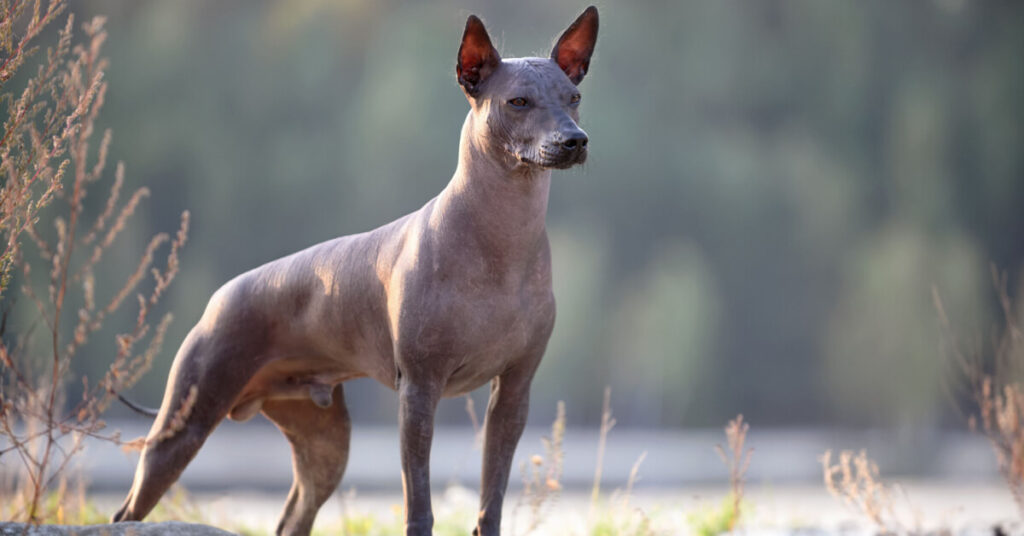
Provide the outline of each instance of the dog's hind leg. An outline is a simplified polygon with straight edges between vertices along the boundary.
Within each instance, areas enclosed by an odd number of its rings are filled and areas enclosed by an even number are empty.
[[[194,329],[185,339],[173,363],[160,411],[147,437],[136,471],[132,488],[118,512],[112,518],[113,522],[141,520],[149,513],[169,487],[176,481],[209,435],[230,410],[235,399],[255,372],[260,360],[254,359],[244,346],[210,336],[203,329]]]
[[[333,492],[341,480],[348,459],[351,424],[344,400],[342,386],[338,385],[334,391],[332,404],[325,408],[321,407],[312,400],[267,400],[263,406],[263,412],[285,435],[291,444],[293,457],[293,483],[275,534],[290,536],[309,535],[318,510]]]

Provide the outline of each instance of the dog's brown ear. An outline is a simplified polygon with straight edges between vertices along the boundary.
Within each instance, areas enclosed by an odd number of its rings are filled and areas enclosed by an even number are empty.
[[[582,80],[588,69],[591,56],[594,50],[597,36],[599,19],[596,7],[590,6],[578,17],[560,37],[552,50],[551,57],[565,73],[573,83],[578,85]]]
[[[467,21],[461,45],[458,54],[456,72],[459,83],[464,87],[467,94],[474,97],[479,94],[480,86],[486,79],[499,65],[501,60],[497,51],[493,46],[481,20],[474,15],[470,15]]]

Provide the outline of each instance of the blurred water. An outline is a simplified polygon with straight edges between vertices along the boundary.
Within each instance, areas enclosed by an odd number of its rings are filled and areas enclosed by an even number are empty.
[[[865,449],[878,464],[883,477],[920,478],[951,482],[990,482],[999,478],[990,448],[981,437],[960,432],[803,429],[752,429],[747,442],[754,451],[748,474],[749,482],[767,484],[815,484],[821,481],[820,455],[827,449]],[[728,472],[713,448],[725,439],[720,430],[643,430],[614,428],[608,438],[602,481],[610,488],[624,485],[635,462],[645,453],[638,486],[649,489],[671,489],[699,485],[716,485],[727,482]],[[291,483],[290,450],[284,437],[271,425],[259,418],[249,423],[226,422],[215,431],[182,476],[181,482],[191,491],[247,488],[267,490],[286,489]],[[400,491],[400,469],[397,427],[354,424],[349,462],[343,485],[363,490]],[[438,489],[454,483],[470,486],[477,485],[481,453],[470,427],[440,427],[435,431],[431,467],[432,481]],[[130,484],[138,454],[126,454],[114,445],[91,441],[82,459],[82,467],[93,490],[125,490]],[[563,486],[570,489],[588,489],[592,482],[598,445],[598,430],[569,427],[565,433]],[[533,454],[545,454],[540,438],[551,433],[547,427],[531,427],[523,434],[513,466],[512,487],[520,486],[520,467]],[[145,421],[111,422],[128,439],[143,435],[147,430]],[[15,463],[0,464],[0,471],[16,468]]]

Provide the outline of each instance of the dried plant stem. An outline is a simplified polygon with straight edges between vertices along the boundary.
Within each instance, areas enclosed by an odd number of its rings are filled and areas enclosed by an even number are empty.
[[[725,432],[727,440],[727,449],[717,444],[715,448],[716,452],[729,469],[730,485],[730,495],[732,502],[732,509],[728,527],[730,531],[734,529],[741,518],[741,509],[744,492],[745,475],[750,463],[753,449],[745,449],[746,436],[749,430],[749,424],[745,422],[741,414],[729,422],[725,428]]]
[[[87,42],[72,46],[73,19],[70,15],[55,47],[47,50],[46,58],[17,100],[7,93],[3,102],[10,102],[0,141],[0,230],[5,238],[0,262],[0,295],[7,293],[13,267],[18,267],[21,293],[34,305],[36,318],[18,325],[20,333],[0,333],[0,434],[5,440],[0,456],[15,453],[22,464],[11,489],[0,488],[0,517],[39,523],[54,516],[50,503],[60,512],[68,489],[68,472],[88,437],[121,443],[118,433],[107,433],[101,416],[117,393],[135,383],[148,368],[159,349],[171,317],[165,314],[153,330],[149,313],[178,271],[178,254],[188,235],[187,212],[173,241],[165,234],[154,236],[136,268],[102,308],[96,307],[97,289],[93,273],[104,252],[111,247],[148,191],[139,188],[122,208],[117,209],[125,169],[119,163],[105,208],[91,224],[83,222],[88,187],[103,177],[111,135],[107,130],[94,156],[90,149],[96,121],[106,95],[105,60],[98,55],[106,37],[101,16],[82,25]],[[26,45],[66,7],[65,0],[51,0],[43,11],[41,1],[0,0],[0,52],[7,56],[0,64],[0,88],[8,81],[33,48]],[[116,355],[102,380],[93,383],[82,377],[83,398],[71,407],[65,397],[74,358],[93,333],[103,329],[105,319],[118,311],[131,293],[136,293],[139,310],[132,329],[115,337]],[[155,268],[158,247],[171,242],[165,265]],[[14,39],[15,27],[31,9],[31,17],[19,41]],[[152,290],[147,293],[137,291],[149,272],[153,277]],[[29,236],[37,255],[23,249],[21,236]],[[147,337],[146,349],[137,354],[133,346]],[[87,246],[92,248],[89,257],[74,254]],[[39,224],[41,219],[52,223],[52,232]],[[0,330],[7,331],[6,312]],[[46,498],[52,492],[57,501]]]
[[[647,455],[647,451],[643,451],[635,462],[630,471],[623,497],[623,505],[625,508],[629,508],[629,503],[635,484],[639,477],[639,469]]]
[[[475,409],[475,404],[470,394],[465,394],[465,408],[470,420],[474,434],[474,448],[481,448],[483,443],[483,429],[480,425],[479,419]]]
[[[1009,293],[1007,273],[999,271],[993,264],[991,268],[992,281],[1003,318],[1002,329],[993,330],[989,345],[976,344],[968,346],[961,341],[953,327],[937,290],[933,288],[933,298],[939,319],[944,351],[951,356],[956,367],[955,389],[952,395],[960,410],[966,417],[969,428],[983,434],[991,445],[1001,474],[1018,508],[1018,514],[1024,518],[1024,330],[1016,316],[1014,302]]]
[[[590,507],[590,516],[592,519],[600,494],[600,489],[603,471],[603,467],[608,435],[617,422],[612,415],[610,403],[611,391],[611,386],[606,386],[604,392],[602,411],[602,419],[599,434],[599,438],[597,450],[594,475],[591,494]]]
[[[880,479],[877,465],[867,455],[863,450],[856,454],[850,451],[841,451],[836,466],[831,464],[832,452],[827,450],[821,458],[825,487],[831,494],[852,509],[859,512],[871,521],[879,531],[886,534],[899,533],[907,533],[896,517],[891,496],[888,488]]]
[[[513,520],[517,518],[515,514],[525,502],[530,508],[530,522],[523,534],[529,534],[538,528],[544,519],[545,510],[557,501],[562,487],[560,481],[562,474],[564,458],[563,448],[565,429],[565,405],[563,401],[558,401],[556,417],[552,425],[551,436],[541,438],[544,449],[544,455],[532,455],[529,464],[524,463],[521,469],[524,488],[522,494],[518,499],[512,515]],[[516,534],[514,525],[510,533]]]

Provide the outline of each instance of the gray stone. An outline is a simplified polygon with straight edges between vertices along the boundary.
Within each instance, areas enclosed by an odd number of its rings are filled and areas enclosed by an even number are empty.
[[[171,521],[157,523],[135,522],[124,522],[113,524],[81,526],[47,525],[33,526],[20,523],[0,522],[0,536],[181,536],[237,536],[233,533],[205,525]]]

